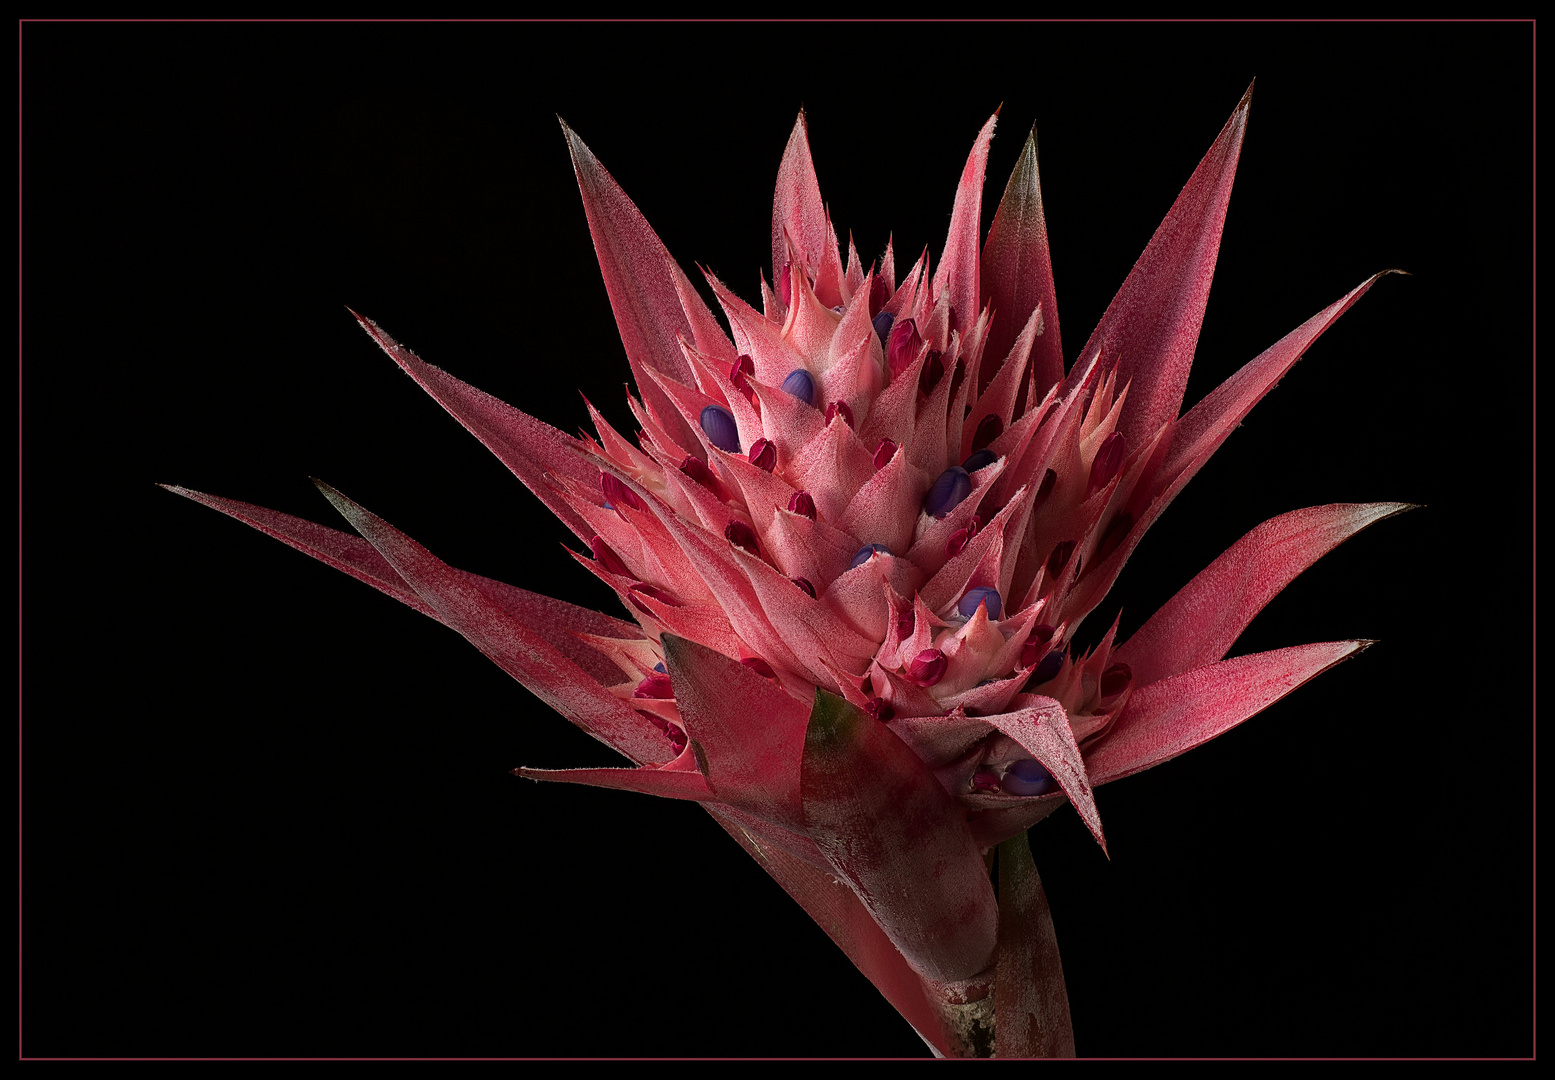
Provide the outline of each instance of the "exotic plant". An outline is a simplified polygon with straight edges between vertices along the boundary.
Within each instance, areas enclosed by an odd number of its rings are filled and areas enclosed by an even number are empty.
[[[1102,599],[1146,530],[1255,404],[1376,277],[1308,320],[1179,417],[1247,117],[1246,96],[1184,188],[1071,368],[1063,363],[1033,136],[1026,143],[984,244],[978,238],[983,171],[996,117],[981,129],[961,177],[945,247],[936,265],[924,253],[899,277],[891,248],[866,269],[849,240],[845,263],[818,187],[801,115],[781,160],[772,223],[772,273],[756,310],[709,274],[727,334],[639,212],[576,134],[565,131],[601,268],[638,391],[635,440],[622,436],[591,408],[598,438],[572,438],[425,363],[364,317],[360,325],[410,375],[507,465],[588,547],[574,558],[618,593],[631,620],[616,619],[455,569],[330,487],[318,485],[361,538],[247,504],[172,487],[353,575],[456,630],[556,710],[631,760],[633,768],[518,769],[524,775],[698,801],[822,927],[939,1055],[1073,1055],[1068,1005],[1051,921],[1025,832],[1067,803],[1104,845],[1092,788],[1163,762],[1227,730],[1369,643],[1318,643],[1222,660],[1253,615],[1317,557],[1403,504],[1330,505],[1291,512],[1257,527],[1200,573],[1127,641],[1115,643],[1116,622],[1090,651],[1072,646],[1077,627]]]

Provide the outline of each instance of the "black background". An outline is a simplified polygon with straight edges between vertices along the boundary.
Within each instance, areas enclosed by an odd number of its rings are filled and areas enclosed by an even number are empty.
[[[1251,78],[1258,84],[1188,402],[1375,270],[1400,266],[1321,340],[1166,513],[1083,634],[1094,638],[1121,606],[1126,633],[1244,531],[1278,512],[1332,501],[1398,500],[1428,504],[1339,548],[1272,602],[1234,651],[1359,636],[1382,642],[1211,745],[1098,792],[1110,862],[1067,810],[1032,832],[1063,950],[1079,1050],[1086,1055],[1525,1055],[1532,1051],[1531,26],[1525,25],[29,25],[23,26],[23,1051],[29,1055],[923,1055],[924,1046],[821,932],[696,805],[514,779],[512,767],[619,764],[445,628],[239,524],[152,486],[179,483],[342,526],[306,478],[322,477],[461,567],[616,613],[619,606],[558,549],[572,539],[510,475],[370,343],[343,306],[367,313],[429,361],[569,431],[585,420],[579,388],[623,427],[625,365],[555,114],[588,140],[685,268],[709,266],[750,300],[768,256],[772,178],[797,109],[806,108],[823,195],[866,257],[942,246],[955,183],[978,126],[1003,103],[985,190],[984,227],[1035,119],[1066,357],[1070,361]]]

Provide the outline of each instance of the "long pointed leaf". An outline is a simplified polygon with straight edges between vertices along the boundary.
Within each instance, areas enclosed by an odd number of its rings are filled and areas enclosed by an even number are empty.
[[[1180,755],[1242,723],[1320,673],[1367,648],[1373,642],[1356,640],[1305,645],[1240,657],[1194,669],[1134,691],[1120,718],[1085,759],[1094,786],[1131,775]]]
[[[1226,551],[1184,587],[1112,655],[1114,660],[1129,665],[1136,688],[1221,660],[1256,614],[1298,575],[1319,558],[1370,525],[1413,508],[1400,502],[1365,504],[1334,504],[1290,512],[1259,525]]]
[[[1119,385],[1130,385],[1129,403],[1119,425],[1129,446],[1137,446],[1178,414],[1202,323],[1252,94],[1251,86],[1189,180],[1116,295],[1080,355],[1083,360],[1096,352],[1117,362]]]
[[[548,642],[506,612],[457,571],[440,561],[422,546],[322,482],[319,489],[445,624],[453,628],[551,707],[595,737],[638,763],[666,760],[667,741],[653,725],[613,695]]]

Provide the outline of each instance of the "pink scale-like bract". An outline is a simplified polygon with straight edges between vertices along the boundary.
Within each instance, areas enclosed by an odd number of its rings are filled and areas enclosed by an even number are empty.
[[[456,570],[335,489],[319,485],[358,537],[244,503],[176,488],[360,579],[453,628],[557,711],[632,761],[631,768],[519,769],[521,775],[697,801],[802,905],[939,1055],[1056,1056],[1075,1052],[1053,926],[1023,833],[1067,802],[1104,847],[1093,787],[1161,763],[1237,725],[1369,642],[1324,642],[1223,659],[1260,608],[1320,555],[1406,504],[1328,505],[1290,512],[1254,528],[1123,642],[1114,626],[1089,652],[1070,645],[1150,525],[1266,392],[1374,281],[1371,277],[1280,340],[1180,416],[1248,112],[1250,90],[1195,171],[1072,366],[1064,365],[1032,133],[981,244],[979,226],[984,168],[996,116],[979,132],[957,188],[944,251],[899,273],[890,250],[866,268],[849,241],[845,261],[817,183],[801,115],[780,166],[771,232],[773,264],[757,310],[709,274],[720,322],[637,209],[578,137],[564,126],[595,247],[640,397],[630,403],[641,430],[629,440],[594,413],[597,439],[570,437],[425,363],[365,317],[359,322],[392,359],[506,464],[580,539],[578,561],[621,596],[629,622]]]

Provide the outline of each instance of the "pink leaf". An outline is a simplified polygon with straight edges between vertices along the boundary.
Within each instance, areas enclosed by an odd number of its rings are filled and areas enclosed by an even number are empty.
[[[1221,660],[1256,614],[1292,580],[1322,556],[1368,526],[1413,508],[1403,503],[1335,504],[1290,512],[1263,523],[1232,546],[1174,596],[1114,653],[1114,660],[1130,665],[1136,688]]]
[[[582,141],[565,123],[561,124],[567,140],[601,270],[626,353],[647,407],[681,446],[692,446],[682,422],[644,371],[659,370],[684,385],[694,381],[676,338],[695,341],[701,351],[722,356],[733,351],[713,318],[642,214]]]
[[[546,471],[593,486],[599,470],[598,460],[589,453],[582,442],[461,381],[424,361],[395,341],[372,321],[353,312],[365,331],[411,377],[494,454],[579,537],[587,542],[593,531],[545,478]]]
[[[689,738],[701,747],[703,767],[710,787],[720,800],[792,829],[804,828],[799,799],[799,765],[810,710],[777,683],[700,644],[666,634],[661,640],[678,707]]]
[[[975,140],[959,182],[945,247],[933,281],[934,299],[947,298],[959,323],[959,331],[964,337],[979,312],[979,244],[981,195],[989,146],[997,120],[996,114],[988,119]]]
[[[653,725],[609,692],[551,644],[484,595],[466,576],[443,563],[420,545],[325,484],[319,483],[320,490],[438,617],[563,716],[634,761],[662,761],[666,756],[666,741]]]
[[[1242,723],[1320,673],[1367,648],[1371,641],[1356,640],[1305,645],[1234,658],[1200,667],[1135,690],[1115,724],[1085,756],[1093,786],[1131,775],[1180,755]]]
[[[982,295],[993,304],[994,317],[984,354],[1000,360],[1013,349],[1015,338],[1040,306],[1042,327],[1032,351],[1031,365],[1038,396],[1065,378],[1059,323],[1037,163],[1036,130],[1033,126],[994,218],[982,255]]]
[[[1138,446],[1178,414],[1203,318],[1252,93],[1251,86],[1190,179],[1116,295],[1080,355],[1083,360],[1098,352],[1117,361],[1118,385],[1130,385],[1129,405],[1119,426],[1130,446]]]

